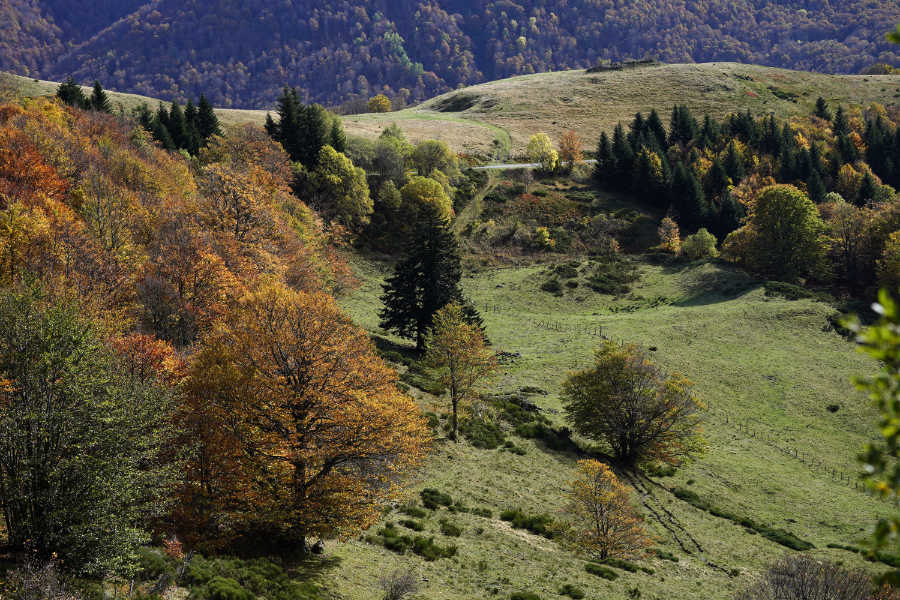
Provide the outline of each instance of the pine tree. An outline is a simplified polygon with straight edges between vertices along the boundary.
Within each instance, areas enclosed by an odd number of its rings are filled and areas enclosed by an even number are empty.
[[[176,147],[167,128],[160,117],[160,113],[165,113],[165,109],[161,107],[161,111],[158,111],[157,115],[152,119],[151,132],[154,138],[167,150],[175,150]]]
[[[191,100],[188,100],[184,113],[185,127],[187,144],[187,149],[191,155],[195,155],[199,152],[200,144],[200,135],[198,129],[198,113],[197,109]]]
[[[106,93],[99,82],[95,80],[91,97],[90,98],[90,107],[94,110],[99,112],[110,113],[112,111],[110,102]]]
[[[807,189],[810,199],[817,204],[821,203],[824,199],[827,190],[821,176],[816,170],[812,170],[807,181]]]
[[[875,178],[870,171],[866,171],[861,183],[858,198],[858,204],[862,206],[874,200],[878,189],[878,184]]]
[[[842,106],[839,106],[834,116],[832,127],[833,135],[838,138],[845,135],[850,134],[849,125]]]
[[[716,226],[713,230],[716,234],[717,238],[723,239],[730,233],[740,227],[746,213],[743,205],[729,193],[723,199],[718,215]]]
[[[188,149],[189,143],[185,118],[181,108],[177,102],[173,102],[171,106],[167,128],[174,144],[177,149]]]
[[[646,129],[652,136],[655,141],[655,146],[653,150],[658,152],[665,151],[667,139],[667,133],[659,115],[655,109],[652,109],[646,123]]]
[[[687,145],[697,136],[699,126],[687,107],[683,106],[674,106],[671,120],[670,133],[670,145],[678,144]]]
[[[728,187],[730,183],[728,175],[725,168],[720,160],[716,158],[707,172],[704,181],[704,189],[708,197],[713,198],[719,197]]]
[[[56,93],[56,97],[66,104],[78,108],[87,109],[90,105],[89,101],[85,96],[80,86],[70,77],[59,86]]]
[[[746,176],[746,171],[743,159],[737,149],[736,145],[733,140],[728,146],[723,166],[728,176],[732,181],[734,185],[739,184],[741,180]]]
[[[340,117],[334,116],[329,139],[329,144],[338,152],[344,153],[346,151],[347,141],[343,126]]]
[[[397,263],[394,273],[383,287],[382,301],[385,307],[379,313],[381,327],[395,332],[402,337],[416,340],[417,349],[424,349],[425,337],[435,313],[444,306],[453,301],[462,301],[463,296],[459,285],[461,270],[458,242],[449,225],[434,209],[427,206],[421,210],[419,219],[406,245],[403,259]]]
[[[631,182],[631,175],[635,156],[632,148],[627,139],[621,123],[616,126],[614,132],[612,146],[612,151],[614,162],[613,177],[611,181],[614,187],[621,189],[627,189]]]
[[[297,141],[299,148],[299,162],[310,168],[314,168],[318,163],[319,153],[322,147],[328,143],[331,132],[329,125],[329,114],[320,104],[313,104],[300,109],[299,133],[300,137]]]
[[[821,95],[816,102],[814,115],[818,117],[827,121],[831,121],[832,115],[827,103]]]
[[[615,165],[615,158],[612,151],[612,147],[608,136],[605,131],[601,133],[596,154],[596,162],[593,174],[594,180],[601,185],[607,182],[612,178]]]
[[[221,135],[221,131],[218,119],[211,104],[205,96],[201,94],[198,104],[197,125],[197,130],[204,144],[214,135]]]
[[[674,170],[670,195],[672,204],[679,214],[679,223],[685,231],[694,231],[700,227],[706,225],[709,218],[710,208],[702,187],[694,173],[685,167],[684,163],[678,163]]]

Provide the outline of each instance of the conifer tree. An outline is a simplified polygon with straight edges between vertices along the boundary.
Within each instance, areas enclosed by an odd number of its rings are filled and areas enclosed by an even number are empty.
[[[745,209],[741,203],[728,192],[723,199],[717,218],[716,226],[713,229],[719,239],[723,239],[730,233],[740,227],[746,213]]]
[[[208,139],[214,135],[221,135],[221,131],[218,119],[211,104],[205,96],[201,94],[198,104],[197,111],[197,116],[196,129],[205,144]]]
[[[822,178],[816,170],[812,170],[807,181],[807,189],[809,197],[814,203],[818,204],[824,201],[825,194],[828,192]]]
[[[338,152],[343,153],[346,151],[347,141],[343,126],[340,117],[334,116],[329,138],[329,144]]]
[[[704,181],[704,189],[710,199],[720,196],[727,188],[730,183],[728,175],[725,168],[720,160],[716,158],[707,172]]]
[[[731,178],[733,184],[736,185],[745,177],[746,171],[743,159],[738,151],[733,140],[728,146],[723,166],[729,178]]]
[[[827,121],[831,121],[832,115],[827,103],[821,95],[816,102],[815,110],[814,114],[818,117]]]
[[[613,186],[622,189],[627,189],[631,182],[631,174],[635,157],[634,152],[625,135],[622,125],[618,124],[614,130],[612,146],[612,152],[614,161],[613,176],[611,182]]]
[[[56,93],[56,97],[69,106],[85,109],[89,108],[89,101],[85,96],[80,86],[76,83],[72,77],[70,77],[59,86]]]
[[[181,108],[177,102],[173,102],[171,106],[167,128],[176,149],[185,149],[189,147],[189,142],[187,134],[187,129],[184,114]]]
[[[703,188],[695,175],[681,163],[677,163],[673,176],[671,190],[671,201],[680,216],[679,222],[683,229],[690,231],[694,231],[706,223],[710,213],[709,204],[704,193]]]
[[[95,80],[91,97],[90,98],[90,107],[94,110],[99,112],[110,113],[112,111],[110,102],[106,93],[99,82]]]
[[[839,138],[850,133],[848,122],[842,106],[839,106],[834,116],[832,127],[832,131],[835,137]]]
[[[200,145],[200,136],[197,128],[198,120],[198,113],[197,109],[191,100],[188,100],[184,111],[185,129],[187,144],[186,148],[190,154],[195,155],[198,153]]]
[[[646,122],[646,129],[652,136],[655,141],[656,145],[653,149],[656,151],[666,150],[667,133],[659,115],[657,111],[653,108]]]
[[[612,151],[612,147],[607,133],[605,131],[601,133],[596,154],[596,162],[593,175],[596,182],[602,184],[609,181],[612,176],[615,165],[615,158]]]
[[[878,189],[878,184],[875,178],[870,171],[866,171],[861,182],[858,197],[858,204],[862,206],[874,200]]]
[[[382,301],[385,307],[379,312],[381,328],[393,331],[402,337],[416,340],[417,349],[423,351],[427,332],[431,326],[434,314],[450,302],[463,300],[460,286],[461,270],[458,242],[447,221],[432,207],[423,205],[417,222],[405,248],[404,257],[397,263],[394,273],[383,287]]]

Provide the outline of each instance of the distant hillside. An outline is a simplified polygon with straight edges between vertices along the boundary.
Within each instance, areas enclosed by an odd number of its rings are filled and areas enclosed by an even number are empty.
[[[900,63],[900,54],[885,41],[884,33],[900,20],[900,6],[894,0],[685,0],[647,0],[623,3],[612,0],[537,0],[526,4],[502,0],[346,0],[325,5],[311,0],[286,0],[281,3],[179,0],[105,0],[84,11],[73,3],[54,0],[0,0],[0,68],[31,76],[63,80],[69,74],[86,83],[98,77],[109,88],[175,99],[206,93],[219,106],[262,107],[272,104],[283,84],[298,86],[312,100],[332,104],[381,92],[413,102],[465,85],[509,76],[590,66],[602,60],[652,56],[667,62],[734,61],[834,73],[857,73],[875,62]]]

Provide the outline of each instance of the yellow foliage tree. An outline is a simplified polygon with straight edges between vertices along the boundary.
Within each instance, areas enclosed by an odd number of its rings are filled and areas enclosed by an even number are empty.
[[[549,172],[555,170],[558,165],[559,160],[559,156],[557,152],[553,147],[550,138],[544,133],[538,133],[531,136],[527,148],[527,156],[532,162],[539,163],[542,170]]]
[[[487,349],[484,336],[480,328],[465,321],[462,307],[457,303],[450,303],[437,311],[434,317],[431,337],[427,346],[426,361],[438,372],[440,380],[449,390],[452,409],[452,439],[458,439],[458,413],[460,403],[470,398],[478,382],[492,375],[497,370],[497,362],[494,354]]]
[[[610,467],[600,461],[590,459],[578,461],[577,477],[572,481],[565,510],[569,518],[563,529],[563,541],[575,551],[595,559],[640,557],[652,543],[651,538],[645,533],[641,518],[631,505],[629,488],[620,482]]]
[[[881,258],[877,262],[877,267],[879,282],[881,286],[887,289],[892,293],[896,293],[900,287],[900,231],[895,231],[889,237],[885,243]]]
[[[367,104],[367,111],[371,113],[384,113],[391,112],[392,106],[390,99],[382,93],[370,98]]]

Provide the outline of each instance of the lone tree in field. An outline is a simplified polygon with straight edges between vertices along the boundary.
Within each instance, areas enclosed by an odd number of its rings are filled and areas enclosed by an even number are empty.
[[[478,382],[492,375],[497,370],[497,363],[493,353],[488,350],[482,330],[477,326],[467,322],[462,305],[452,301],[434,314],[434,324],[428,346],[426,357],[427,363],[438,371],[440,382],[448,388],[452,407],[452,427],[451,438],[458,441],[458,410],[460,403],[470,398]]]
[[[631,505],[629,488],[620,482],[610,467],[598,460],[579,460],[576,480],[572,480],[565,511],[569,518],[563,533],[564,542],[576,552],[601,560],[612,558],[627,558],[640,556],[651,544],[651,540],[644,530],[642,520]]]
[[[397,263],[394,273],[383,287],[384,292],[381,298],[384,307],[379,314],[381,328],[393,331],[402,337],[416,340],[417,350],[424,351],[426,335],[431,326],[434,313],[452,301],[463,302],[463,295],[460,287],[461,269],[458,242],[438,207],[425,203],[420,207],[419,218],[405,248],[405,256]],[[472,307],[468,306],[464,310],[469,321],[480,326],[480,319]]]
[[[785,556],[770,566],[754,584],[737,595],[737,600],[868,600],[879,597],[873,594],[873,583],[869,575],[860,569],[849,570],[831,562],[822,562],[801,554]]]
[[[638,464],[654,460],[674,464],[701,448],[703,442],[699,436],[699,410],[701,406],[692,391],[692,382],[677,374],[667,375],[635,345],[620,345],[606,340],[595,354],[595,366],[572,374],[563,383],[564,409],[573,428],[583,436],[606,443],[617,462],[626,468],[633,468]]]
[[[383,94],[378,94],[370,99],[367,104],[367,111],[371,113],[387,113],[392,111],[392,105],[390,99]]]
[[[544,133],[538,133],[531,136],[527,148],[527,155],[530,161],[540,164],[541,171],[552,172],[557,168],[559,160],[559,156],[557,152],[553,147],[550,138]]]
[[[583,145],[579,137],[575,131],[569,130],[564,133],[561,138],[559,144],[559,157],[560,161],[567,169],[571,171],[575,165],[583,160]]]

